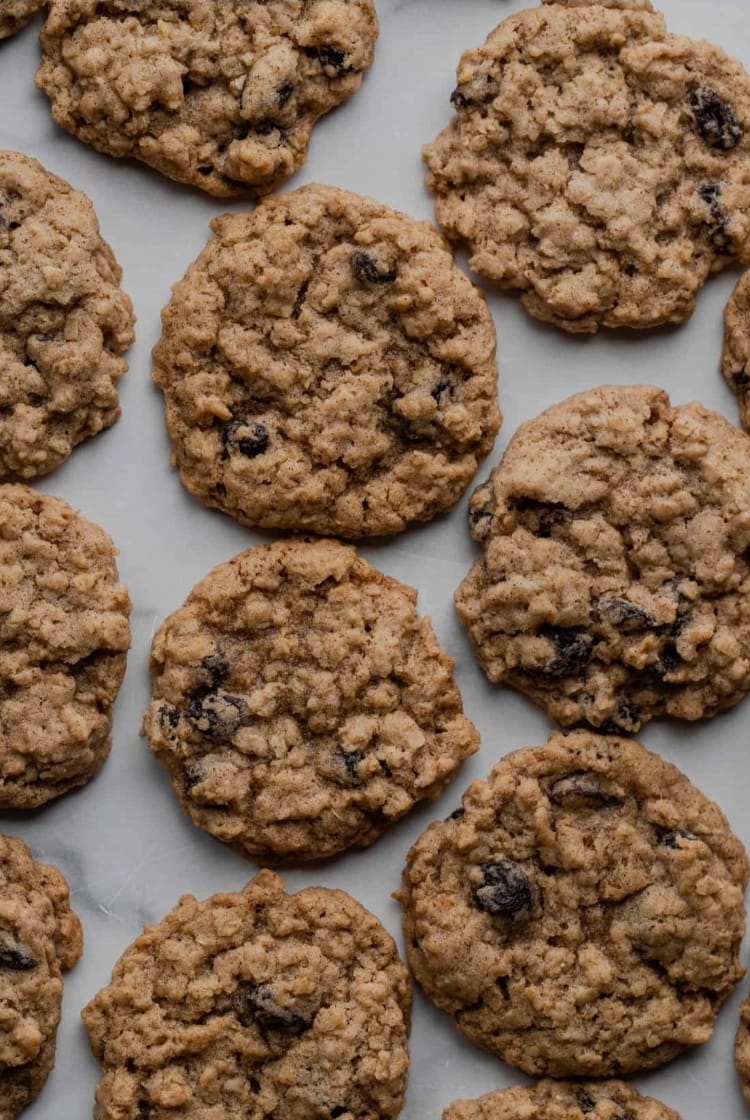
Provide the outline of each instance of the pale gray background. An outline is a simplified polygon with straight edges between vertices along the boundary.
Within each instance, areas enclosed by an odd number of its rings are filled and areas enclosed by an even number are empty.
[[[159,334],[159,313],[176,281],[204,245],[209,220],[228,206],[171,183],[141,165],[112,162],[53,127],[46,100],[33,86],[38,50],[35,25],[0,48],[0,146],[23,150],[86,192],[96,205],[104,235],[116,252],[138,315],[138,337],[121,390],[123,416],[115,428],[87,444],[41,485],[108,529],[121,551],[120,572],[133,597],[133,643],[126,682],[116,709],[114,749],[103,773],[85,789],[33,814],[0,818],[0,828],[22,837],[66,874],[85,929],[85,954],[66,982],[57,1066],[40,1100],[25,1113],[30,1120],[82,1120],[90,1115],[98,1073],[78,1017],[81,1006],[108,980],[113,963],[146,922],[158,921],[185,891],[204,897],[217,890],[240,888],[254,867],[187,822],[138,731],[148,694],[147,654],[154,627],[210,568],[261,538],[191,500],[169,467],[161,399],[150,383],[149,352]],[[378,0],[382,29],[374,67],[358,96],[317,126],[308,163],[291,185],[317,180],[365,192],[421,218],[432,218],[432,205],[422,183],[419,147],[445,125],[460,51],[480,43],[498,20],[524,6],[523,0]],[[451,595],[472,560],[464,500],[449,518],[363,550],[381,569],[418,587],[421,605],[454,658],[468,713],[482,732],[483,745],[438,804],[413,814],[367,851],[351,853],[325,866],[286,874],[290,888],[316,883],[346,888],[371,908],[400,940],[398,906],[391,900],[408,847],[430,820],[454,808],[465,785],[513,748],[544,741],[548,721],[529,703],[505,689],[488,686],[452,613]],[[572,338],[530,320],[511,296],[489,297],[499,336],[500,398],[506,422],[481,478],[496,461],[519,422],[568,394],[606,382],[650,381],[667,388],[677,403],[698,398],[736,421],[735,402],[717,372],[723,307],[738,273],[728,272],[708,283],[687,326],[643,335]],[[675,763],[726,810],[737,833],[750,845],[750,765],[747,758],[748,702],[704,725],[650,724],[640,738]],[[416,994],[411,1072],[405,1119],[437,1120],[448,1101],[523,1081],[522,1075],[464,1043],[449,1021]],[[733,1072],[733,1035],[743,984],[723,1011],[711,1043],[637,1083],[681,1112],[685,1120],[740,1120],[746,1113]],[[746,0],[662,0],[672,31],[711,38],[750,65],[750,21]]]

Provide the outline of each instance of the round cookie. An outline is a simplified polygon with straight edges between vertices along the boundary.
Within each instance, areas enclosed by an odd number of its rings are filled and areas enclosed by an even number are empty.
[[[161,923],[145,930],[117,962],[110,983],[82,1012],[93,1051],[105,1069],[97,1091],[97,1118],[184,1120],[200,1116],[287,1120],[346,1117],[352,1120],[386,1120],[397,1115],[402,1106],[408,1067],[407,1041],[411,1001],[410,983],[393,941],[378,920],[345,892],[314,887],[287,896],[277,875],[263,870],[239,894],[218,894],[202,903],[187,895]]]
[[[0,0],[0,40],[10,37],[25,26],[44,5],[45,0]]]
[[[261,195],[280,185],[304,163],[316,120],[357,92],[372,61],[379,27],[373,0],[188,0],[52,0],[42,34],[43,56],[36,83],[48,95],[56,122],[79,139],[114,157],[133,156],[173,179],[223,197],[250,189]]]
[[[727,304],[724,314],[724,339],[721,363],[722,373],[736,396],[742,425],[750,430],[750,270],[740,277]]]
[[[87,197],[56,176],[50,174],[36,161],[14,151],[0,151],[0,480],[15,477],[29,479],[47,473],[65,460],[77,444],[113,424],[120,414],[116,384],[127,368],[122,355],[132,341],[134,319],[131,302],[119,287],[121,272],[108,245],[102,240],[93,207]]]
[[[478,732],[463,714],[460,694],[453,680],[453,662],[439,647],[428,618],[418,616],[415,591],[370,567],[352,548],[332,541],[284,541],[251,549],[217,568],[193,589],[185,605],[168,618],[154,637],[151,662],[154,689],[143,727],[153,750],[167,770],[183,808],[199,827],[255,856],[306,859],[327,857],[354,845],[366,845],[421,800],[436,798],[463,761],[478,748]]]
[[[0,834],[0,997],[3,1013],[0,1029],[0,1114],[4,1120],[13,1120],[40,1092],[54,1064],[56,1031],[59,1022],[63,987],[60,973],[73,967],[82,953],[82,934],[79,920],[69,907],[67,882],[57,870],[34,861],[27,846],[20,840]]]
[[[744,972],[737,957],[744,930],[743,895],[748,873],[746,854],[720,811],[675,768],[633,741],[578,731],[553,734],[544,747],[518,750],[497,764],[487,781],[473,783],[463,796],[462,807],[444,822],[433,824],[410,850],[400,892],[408,959],[421,987],[469,1039],[531,1075],[605,1077],[657,1066],[710,1037],[718,1010]]]
[[[696,294],[710,273],[750,258],[750,78],[740,63],[708,43],[666,33],[663,17],[641,2],[599,4],[570,0],[512,14],[492,32],[483,46],[464,53],[459,65],[453,120],[424,151],[428,186],[435,196],[438,222],[451,238],[468,244],[471,268],[505,288],[518,290],[529,314],[573,332],[592,332],[603,326],[641,328],[684,321],[692,313]]]
[[[531,1086],[519,1086],[487,1094],[477,1099],[455,1101],[442,1113],[442,1120],[518,1120],[521,1116],[525,1120],[681,1120],[678,1113],[652,1098],[643,1096],[629,1085],[621,1081],[569,1083],[544,1079]]]
[[[632,731],[661,713],[694,721],[736,704],[750,687],[750,439],[721,416],[695,404],[672,407],[665,392],[649,386],[611,387],[579,393],[520,426],[492,477],[475,491],[470,506],[471,533],[484,549],[454,597],[485,671],[492,682],[504,681],[530,697],[562,725],[585,723],[609,732]]]
[[[110,539],[99,527],[85,520],[60,499],[42,495],[22,485],[0,485],[0,808],[33,808],[87,782],[100,768],[109,752],[112,706],[123,678],[130,639],[128,620],[130,604],[126,589],[117,582],[116,552]]]
[[[215,235],[175,289],[163,316],[163,336],[154,351],[154,380],[164,393],[173,458],[188,489],[208,505],[218,507],[246,524],[352,537],[399,532],[408,522],[427,520],[455,505],[491,447],[500,422],[496,401],[495,329],[484,299],[457,267],[435,228],[344,190],[313,185],[265,202],[252,213],[224,216],[211,223]]]

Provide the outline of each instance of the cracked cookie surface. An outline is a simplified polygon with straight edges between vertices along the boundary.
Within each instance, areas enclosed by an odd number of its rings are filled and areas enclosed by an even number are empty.
[[[437,219],[447,235],[469,245],[471,268],[504,287],[518,291],[528,313],[570,331],[592,332],[601,327],[647,327],[684,321],[692,312],[696,294],[710,273],[750,258],[750,77],[739,63],[711,44],[667,33],[662,16],[641,3],[601,5],[575,2],[522,11],[501,22],[482,47],[466,52],[459,63],[453,120],[424,151],[428,187],[436,197]]]
[[[130,604],[126,589],[117,582],[114,545],[102,529],[77,514],[62,500],[37,493],[22,485],[0,485],[0,807],[33,808],[87,782],[100,768],[109,752],[112,708],[124,674],[130,635],[128,620]]]
[[[96,1120],[229,1120],[240,1115],[248,1120],[327,1120],[345,1116],[354,1120],[388,1120],[401,1110],[408,1067],[407,1040],[411,1000],[408,976],[390,936],[374,916],[343,891],[313,887],[287,896],[277,875],[264,870],[239,894],[219,894],[202,903],[187,895],[159,925],[146,929],[116,964],[111,982],[82,1012],[93,1051],[105,1069],[97,1091]]]
[[[724,316],[724,338],[721,365],[722,372],[728,384],[736,396],[742,425],[750,430],[750,270],[740,277],[726,306]]]
[[[23,28],[44,5],[45,0],[0,0],[0,40],[7,38]]]
[[[498,427],[494,326],[483,297],[457,268],[441,236],[433,228],[359,195],[315,184],[264,202],[253,213],[224,216],[211,223],[215,235],[175,289],[163,316],[163,335],[154,352],[154,379],[164,394],[174,458],[186,487],[200,499],[247,524],[353,537],[400,532],[409,521],[427,520],[455,505],[492,445]]]
[[[443,1113],[442,1120],[518,1120],[521,1116],[525,1120],[681,1120],[677,1112],[652,1098],[643,1096],[626,1083],[617,1081],[569,1083],[549,1080],[543,1080],[531,1086],[517,1087],[487,1094],[476,1099],[454,1101]]]
[[[372,62],[378,26],[373,0],[165,0],[52,0],[42,34],[43,57],[36,83],[50,98],[55,121],[83,141],[114,157],[135,156],[169,177],[220,196],[231,196],[251,188],[257,195],[275,189],[304,163],[315,121],[355,93]]]
[[[114,423],[120,413],[116,383],[128,368],[122,354],[134,340],[132,303],[119,287],[121,271],[108,245],[102,239],[93,206],[86,196],[46,170],[37,161],[13,151],[0,151],[0,480],[15,477],[29,479],[47,473],[65,460],[76,445]]]
[[[400,892],[409,964],[423,989],[469,1039],[531,1075],[604,1077],[654,1067],[710,1037],[717,1012],[743,973],[737,955],[744,931],[744,896],[748,859],[721,812],[675,768],[633,741],[578,731],[553,734],[544,747],[515,751],[496,766],[487,781],[474,782],[463,796],[462,807],[444,822],[433,824],[410,850]]]
[[[693,720],[709,716],[740,701],[750,686],[750,439],[723,417],[696,404],[672,407],[665,392],[647,385],[593,389],[570,398],[522,425],[489,480],[475,491],[470,504],[471,533],[484,550],[455,594],[457,608],[490,681],[507,683],[530,697],[562,725],[585,723],[609,732],[636,731],[651,718],[662,714]]]
[[[312,859],[333,855],[353,845],[366,845],[421,800],[438,796],[464,759],[478,748],[478,734],[463,714],[460,694],[453,680],[453,662],[440,648],[428,619],[417,615],[416,591],[376,571],[351,548],[331,541],[285,541],[253,548],[216,569],[193,589],[185,605],[167,619],[154,638],[151,662],[154,692],[143,726],[152,748],[167,770],[183,808],[200,827],[254,855]]]
[[[0,1029],[0,1117],[4,1120],[13,1120],[40,1092],[54,1064],[56,1032],[60,1017],[62,990],[61,972],[72,968],[82,954],[82,935],[80,922],[70,908],[66,881],[56,869],[36,862],[22,840],[0,834],[0,999],[3,1008]]]

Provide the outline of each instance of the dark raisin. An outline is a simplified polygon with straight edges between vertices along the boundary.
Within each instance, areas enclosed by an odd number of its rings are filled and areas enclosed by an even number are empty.
[[[279,106],[283,106],[290,98],[294,90],[294,86],[292,82],[286,79],[276,91],[276,98]]]
[[[445,820],[457,820],[462,818],[465,814],[465,810],[461,807],[459,807],[452,812]]]
[[[380,768],[384,776],[389,779],[392,778],[392,771],[388,763],[381,759],[379,759],[378,762]]]
[[[711,220],[707,225],[709,237],[717,252],[727,252],[731,247],[731,241],[726,232],[726,227],[728,223],[728,218],[721,203],[721,188],[719,184],[713,183],[703,183],[698,188],[699,197],[709,206]]]
[[[336,753],[337,771],[341,772],[343,781],[348,785],[356,786],[362,784],[363,780],[359,772],[359,768],[364,758],[363,752],[357,751],[350,752],[338,751]]]
[[[254,1077],[249,1077],[249,1084],[252,1092],[257,1095],[261,1090],[261,1086],[259,1081]]]
[[[728,150],[736,146],[743,134],[733,108],[708,87],[698,86],[689,93],[689,103],[699,133],[703,140],[712,147]]]
[[[657,666],[657,671],[664,675],[671,673],[679,669],[682,663],[682,660],[673,642],[668,642],[662,648]]]
[[[227,451],[237,451],[245,457],[254,458],[264,453],[269,445],[270,437],[268,429],[264,424],[253,421],[234,421],[224,428],[222,435],[224,446]]]
[[[592,1097],[586,1093],[582,1093],[579,1097],[579,1105],[580,1109],[583,1114],[588,1114],[594,1111],[596,1107],[596,1103]]]
[[[601,733],[611,735],[620,735],[626,732],[635,732],[641,727],[642,717],[637,709],[627,699],[619,699],[615,713],[614,718],[604,722],[599,728]]]
[[[596,608],[601,616],[613,625],[625,629],[653,628],[656,624],[654,619],[647,611],[628,600],[617,598],[599,599],[596,604]]]
[[[282,1006],[276,1001],[272,990],[268,985],[245,982],[238,986],[232,998],[233,1007],[242,1025],[248,1027],[255,1024],[263,1030],[271,1030],[290,1035],[300,1034],[310,1026],[310,1020],[297,1012]]]
[[[470,524],[472,528],[475,528],[483,522],[489,522],[492,517],[492,511],[483,507],[478,509],[471,509],[469,515]]]
[[[555,651],[554,655],[540,670],[545,676],[558,677],[578,672],[588,664],[592,657],[594,640],[591,634],[578,630],[548,627],[539,633],[553,644]]]
[[[281,133],[281,128],[277,121],[269,119],[264,119],[247,126],[244,134],[239,138],[243,139],[252,132],[258,135],[264,136],[268,136],[275,132]]]
[[[154,1108],[148,1101],[140,1100],[137,1105],[136,1120],[148,1120],[153,1114]]]
[[[466,109],[471,103],[462,91],[460,86],[455,88],[451,94],[450,99],[451,104],[458,110]]]
[[[744,371],[740,371],[733,374],[732,379],[735,387],[743,389],[750,385],[750,375]]]
[[[337,1106],[330,1110],[330,1114],[331,1120],[336,1120],[334,1119],[345,1115],[349,1110],[344,1106]]]
[[[225,679],[229,671],[229,663],[225,656],[221,653],[217,653],[203,658],[200,663],[200,667],[209,674],[213,685],[217,685],[221,680]]]
[[[692,833],[682,830],[670,830],[661,836],[659,842],[663,845],[674,850],[680,847],[679,840],[693,841],[697,839]]]
[[[210,740],[220,741],[229,739],[248,716],[247,707],[243,698],[219,691],[193,697],[187,708],[187,717],[201,735]]]
[[[437,384],[431,391],[431,395],[439,404],[441,396],[445,393],[447,393],[452,397],[455,387],[454,382],[449,377],[441,377]]]
[[[358,280],[364,284],[392,283],[396,278],[397,269],[384,269],[373,256],[366,252],[356,249],[351,255],[350,261],[351,269]]]
[[[200,762],[191,762],[185,765],[183,772],[183,786],[186,793],[188,793],[198,784],[204,779],[205,775],[202,766]]]
[[[528,876],[522,866],[516,862],[508,859],[498,859],[482,864],[483,883],[474,889],[474,896],[476,904],[479,908],[493,915],[512,916],[529,907],[531,903],[531,890]]]
[[[551,787],[549,795],[551,801],[566,808],[598,808],[606,804],[611,799],[595,776],[589,773],[579,772],[556,781]]]
[[[176,708],[170,704],[164,703],[159,709],[158,716],[162,729],[168,732],[169,729],[175,729],[179,721],[179,714]]]
[[[346,52],[329,45],[324,45],[320,47],[311,47],[305,48],[305,53],[311,57],[317,57],[320,61],[322,65],[329,67],[335,70],[339,73],[343,73],[345,69]]]
[[[21,946],[0,942],[0,968],[5,968],[15,971],[29,971],[37,967],[38,962],[26,949]]]

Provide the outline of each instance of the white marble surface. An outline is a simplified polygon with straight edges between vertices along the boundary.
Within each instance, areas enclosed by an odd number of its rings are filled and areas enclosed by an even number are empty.
[[[97,1074],[78,1015],[82,1006],[107,980],[116,958],[146,922],[158,920],[182,894],[239,888],[254,867],[187,822],[138,731],[148,693],[147,654],[154,627],[210,568],[261,538],[189,499],[169,466],[161,399],[149,382],[149,352],[159,332],[159,312],[175,282],[205,242],[208,220],[227,206],[168,182],[140,165],[111,162],[56,129],[33,82],[37,51],[35,27],[0,47],[0,146],[24,150],[87,192],[96,205],[103,230],[124,268],[124,285],[134,299],[140,322],[129,373],[122,384],[123,417],[113,430],[82,447],[41,487],[66,499],[111,532],[121,551],[120,568],[134,601],[132,648],[126,682],[117,706],[113,752],[102,774],[85,789],[33,814],[0,817],[0,829],[22,837],[66,874],[85,929],[85,955],[67,979],[56,1068],[41,1099],[27,1111],[28,1120],[81,1120],[90,1115]],[[462,49],[480,43],[496,21],[523,6],[523,0],[379,0],[382,32],[374,68],[358,97],[317,126],[308,163],[293,184],[319,180],[368,193],[420,217],[431,218],[433,207],[422,183],[419,149],[447,120],[456,64]],[[317,882],[346,888],[368,905],[398,938],[400,913],[391,898],[408,847],[429,821],[454,807],[464,786],[512,748],[544,741],[548,725],[543,715],[512,692],[488,686],[452,613],[451,594],[472,559],[464,502],[450,517],[364,550],[384,570],[415,585],[446,647],[456,658],[467,709],[483,734],[483,745],[440,802],[410,816],[370,850],[285,876],[291,888]],[[498,458],[518,423],[561,397],[602,382],[650,381],[666,387],[678,403],[697,397],[736,420],[734,401],[717,373],[722,307],[736,277],[729,272],[707,285],[691,323],[679,329],[623,337],[571,338],[530,321],[511,296],[490,296],[498,331],[504,427],[482,477]],[[650,724],[641,735],[645,744],[676,763],[726,810],[737,833],[750,844],[750,763],[747,757],[748,702],[704,725]],[[519,1082],[522,1075],[465,1044],[447,1019],[417,994],[412,1039],[412,1068],[405,1119],[436,1120],[449,1100]],[[637,1083],[678,1110],[685,1120],[702,1120],[708,1114],[739,1120],[746,1114],[733,1073],[732,1043],[741,988],[723,1011],[711,1043]],[[662,0],[672,30],[713,39],[750,65],[750,26],[746,0]]]

